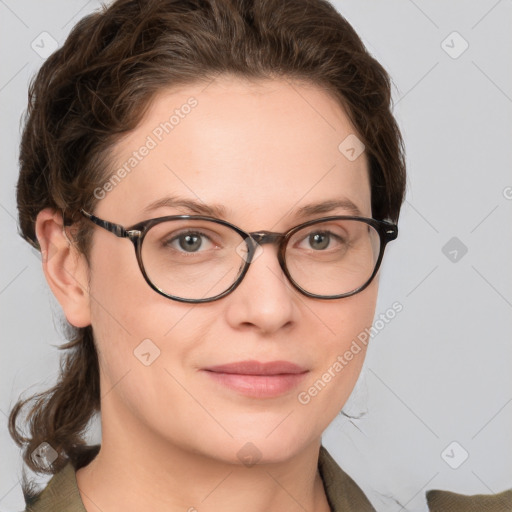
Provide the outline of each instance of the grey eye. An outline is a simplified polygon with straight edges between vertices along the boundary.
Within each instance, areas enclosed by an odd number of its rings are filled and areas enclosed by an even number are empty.
[[[318,232],[309,235],[308,240],[311,247],[316,250],[320,250],[324,249],[328,247],[331,239],[329,233],[325,232]]]
[[[198,250],[201,246],[203,242],[202,241],[202,236],[198,234],[185,234],[179,236],[178,239],[180,248],[188,252],[194,252]]]

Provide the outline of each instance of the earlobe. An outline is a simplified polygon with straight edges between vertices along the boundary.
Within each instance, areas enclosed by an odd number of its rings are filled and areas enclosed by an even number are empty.
[[[85,327],[90,325],[90,304],[88,286],[88,265],[84,255],[80,253],[64,229],[62,215],[58,210],[47,208],[38,213],[35,229],[37,238],[41,248],[43,272],[53,293],[60,304],[69,323],[76,327]]]

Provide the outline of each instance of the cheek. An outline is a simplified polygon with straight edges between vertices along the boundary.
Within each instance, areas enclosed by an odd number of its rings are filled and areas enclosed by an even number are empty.
[[[171,301],[160,295],[147,284],[138,266],[133,247],[117,247],[107,240],[97,254],[91,255],[91,279],[90,283],[91,319],[100,365],[103,396],[115,387],[117,393],[112,393],[108,399],[112,400],[115,394],[121,394],[126,405],[136,409],[142,405],[154,403],[155,397],[166,395],[161,386],[165,383],[172,387],[172,380],[164,368],[180,368],[187,365],[190,352],[197,341],[204,337],[204,329],[208,322],[191,321],[198,313],[193,305]],[[123,240],[112,239],[119,244],[123,244]]]
[[[357,338],[359,334],[363,332],[372,325],[377,299],[378,283],[375,279],[366,289],[359,293],[350,297],[332,301],[325,301],[319,304],[315,310],[313,311],[320,320],[323,325],[322,334],[323,341],[322,352],[325,355],[330,355],[334,352],[344,351],[350,347],[352,341]]]
[[[94,242],[94,246],[91,256],[91,307],[93,316],[92,323],[98,335],[109,337],[109,343],[121,342],[123,345],[128,338],[131,344],[153,336],[160,337],[172,322],[174,316],[178,317],[183,312],[181,307],[169,307],[171,303],[152,289],[145,280],[138,264],[134,248],[131,242],[125,239],[117,238],[108,233],[99,233]]]
[[[317,417],[322,423],[321,428],[325,428],[341,409],[344,405],[352,391],[359,376],[365,358],[369,337],[366,331],[372,324],[374,318],[378,287],[376,281],[362,292],[351,297],[330,302],[320,307],[316,312],[326,325],[321,337],[317,336],[315,345],[319,355],[315,369],[311,377],[300,389],[297,398],[302,407],[314,409],[320,412],[311,414]]]
[[[116,340],[119,332],[123,333],[122,338],[130,335],[131,324],[137,319],[136,302],[142,291],[139,276],[140,272],[137,265],[133,249],[128,252],[129,247],[123,247],[126,241],[112,237],[113,240],[98,241],[95,245],[96,250],[91,256],[91,270],[90,289],[92,320],[92,324],[97,334],[107,338],[112,342]]]
[[[105,387],[112,386],[137,365],[141,365],[134,352],[144,339],[158,338],[161,334],[155,319],[153,301],[159,297],[146,283],[137,264],[135,252],[128,241],[110,237],[97,241],[91,254],[91,273],[90,286],[91,320],[101,368],[102,376],[105,380]]]

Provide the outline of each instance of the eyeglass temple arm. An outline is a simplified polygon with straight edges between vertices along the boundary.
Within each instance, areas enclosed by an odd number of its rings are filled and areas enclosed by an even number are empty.
[[[384,226],[384,233],[386,242],[388,242],[392,241],[396,239],[398,235],[398,226],[389,222],[385,221],[380,221],[382,226]]]
[[[126,230],[123,226],[100,219],[92,214],[89,213],[82,209],[79,211],[86,217],[94,223],[119,237],[124,238],[131,238],[134,234],[131,232]]]

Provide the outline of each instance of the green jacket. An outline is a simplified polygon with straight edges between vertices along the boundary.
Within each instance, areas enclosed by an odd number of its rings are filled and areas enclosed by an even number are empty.
[[[319,455],[318,468],[323,482],[327,498],[332,512],[376,512],[363,492],[357,485],[338,465],[325,448],[321,445]],[[25,512],[86,512],[79,493],[75,473],[75,468],[69,463],[62,470],[53,476],[35,502],[27,505]],[[426,496],[430,512],[503,512],[512,511],[512,490],[489,496],[483,495],[465,496],[445,491],[432,490],[427,492]]]

